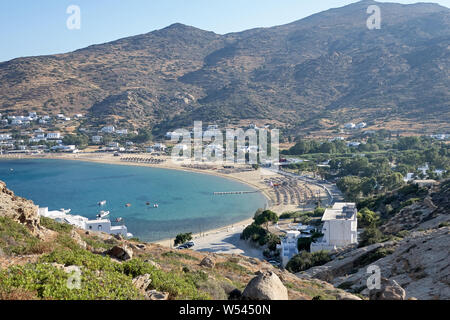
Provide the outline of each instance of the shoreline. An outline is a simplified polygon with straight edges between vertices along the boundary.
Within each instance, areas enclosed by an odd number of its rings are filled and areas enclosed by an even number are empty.
[[[208,168],[204,170],[186,167],[182,167],[177,165],[172,162],[172,166],[167,163],[171,162],[170,157],[164,157],[165,162],[154,164],[120,161],[120,158],[112,156],[108,154],[78,153],[80,154],[46,155],[15,155],[17,156],[0,155],[0,160],[41,159],[80,161],[105,164],[118,165],[136,166],[153,168],[171,170],[175,170],[187,172],[199,173],[224,178],[239,182],[249,186],[258,191],[264,196],[265,200],[264,209],[274,210],[277,207],[270,204],[274,201],[267,192],[261,186],[239,177],[217,172]],[[219,233],[232,230],[238,226],[245,227],[251,224],[254,218],[250,217],[246,219],[238,221],[234,223],[207,230],[200,233],[192,233],[193,240]],[[174,238],[168,238],[159,240],[147,242],[150,243],[157,244],[172,248]],[[135,154],[136,157],[143,156],[156,158],[148,154]],[[79,157],[79,155],[84,156],[83,155],[88,157]],[[256,169],[253,173],[257,173]]]

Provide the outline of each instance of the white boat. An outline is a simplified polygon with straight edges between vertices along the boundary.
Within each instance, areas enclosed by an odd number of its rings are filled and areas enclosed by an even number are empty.
[[[110,211],[100,211],[100,213],[96,216],[99,218],[103,218],[109,215],[110,213]]]
[[[124,220],[122,219],[124,218],[120,217],[116,219],[115,222],[121,222]]]
[[[154,204],[154,208],[158,208],[160,206],[158,204]]]
[[[65,214],[67,214],[71,212],[71,209],[67,209],[61,208],[60,211]]]
[[[102,206],[106,205],[106,200],[105,200],[98,202],[99,207],[100,206]]]

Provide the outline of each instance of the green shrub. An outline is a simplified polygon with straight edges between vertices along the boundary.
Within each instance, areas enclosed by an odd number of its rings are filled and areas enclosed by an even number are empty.
[[[183,244],[187,242],[192,240],[192,232],[188,233],[181,233],[177,235],[174,241],[174,245],[176,246],[180,244]]]
[[[39,261],[43,263],[45,262],[50,263],[55,263],[62,264],[66,266],[76,265],[77,266],[83,266],[89,270],[116,271],[120,264],[111,260],[109,257],[106,257],[92,253],[89,251],[78,248],[73,250],[69,250],[61,248],[59,248],[48,254],[41,257]]]
[[[250,239],[255,242],[257,242],[261,245],[264,245],[266,240],[266,236],[268,232],[263,228],[257,224],[253,223],[245,228],[242,233],[240,238],[246,240]]]
[[[41,241],[30,233],[30,232],[26,227],[19,223],[9,218],[5,217],[0,217],[0,248],[8,255],[21,255],[37,253],[41,253]]]
[[[137,290],[133,285],[130,277],[116,272],[105,272],[98,274],[90,270],[83,268],[81,275],[81,289],[70,289],[67,284],[70,274],[49,264],[41,263],[36,264],[28,264],[24,266],[14,266],[4,271],[0,271],[0,276],[3,280],[0,284],[0,290],[4,292],[10,292],[15,289],[22,289],[36,292],[38,297],[42,299],[71,300],[97,300],[101,299],[122,300],[138,299],[142,298]]]
[[[319,251],[312,253],[305,251],[301,251],[300,253],[291,258],[291,259],[286,266],[286,269],[291,272],[295,273],[306,270],[312,267],[322,265],[330,261],[331,259],[327,251]]]
[[[319,217],[323,216],[324,212],[325,212],[325,208],[319,207],[318,207],[314,210],[313,215],[315,217]]]
[[[54,231],[62,233],[66,233],[70,232],[73,228],[73,226],[65,223],[60,223],[52,219],[45,217],[40,217],[40,224],[46,228]]]
[[[359,243],[359,247],[363,247],[369,245],[381,242],[385,239],[383,235],[379,229],[375,227],[369,227],[364,230],[360,237]]]
[[[254,223],[257,225],[261,225],[265,224],[267,230],[269,222],[277,222],[278,220],[278,215],[274,212],[270,210],[266,210],[261,213],[254,218]]]
[[[364,209],[359,210],[357,214],[358,224],[362,227],[366,227],[375,226],[378,222],[380,220],[380,216],[376,213],[372,211],[367,208],[362,208]]]

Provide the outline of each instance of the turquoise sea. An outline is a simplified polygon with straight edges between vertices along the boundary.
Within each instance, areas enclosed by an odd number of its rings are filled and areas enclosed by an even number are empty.
[[[265,206],[266,198],[260,193],[214,196],[213,191],[253,191],[252,187],[236,181],[205,174],[145,167],[103,164],[78,161],[39,159],[0,160],[0,179],[6,182],[8,187],[18,195],[32,200],[41,207],[49,207],[49,210],[72,209],[71,214],[77,214],[93,219],[100,210],[109,210],[111,222],[121,216],[128,229],[134,236],[146,241],[154,241],[172,237],[181,232],[191,232],[196,233],[238,222],[252,216],[257,209]],[[107,200],[106,206],[98,207],[98,201]],[[158,204],[159,208],[153,208],[154,203]],[[131,207],[125,207],[128,202]],[[146,202],[152,203],[149,207]]]

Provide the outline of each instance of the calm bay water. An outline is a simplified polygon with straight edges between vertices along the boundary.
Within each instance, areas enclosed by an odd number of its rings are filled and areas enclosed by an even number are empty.
[[[49,210],[72,209],[71,214],[77,214],[93,219],[100,210],[109,210],[111,220],[122,217],[130,232],[144,241],[154,241],[174,236],[180,232],[200,232],[234,223],[252,216],[256,209],[264,206],[267,199],[260,193],[236,195],[213,196],[214,191],[253,191],[250,186],[231,180],[204,174],[145,167],[103,164],[64,160],[35,159],[31,160],[0,160],[0,179],[6,182],[8,187],[18,195],[32,200],[41,207],[49,207]],[[97,203],[107,199],[107,204],[100,208]],[[153,203],[158,203],[160,208],[153,208]],[[128,202],[132,207],[125,207]],[[149,201],[151,206],[146,205]]]

